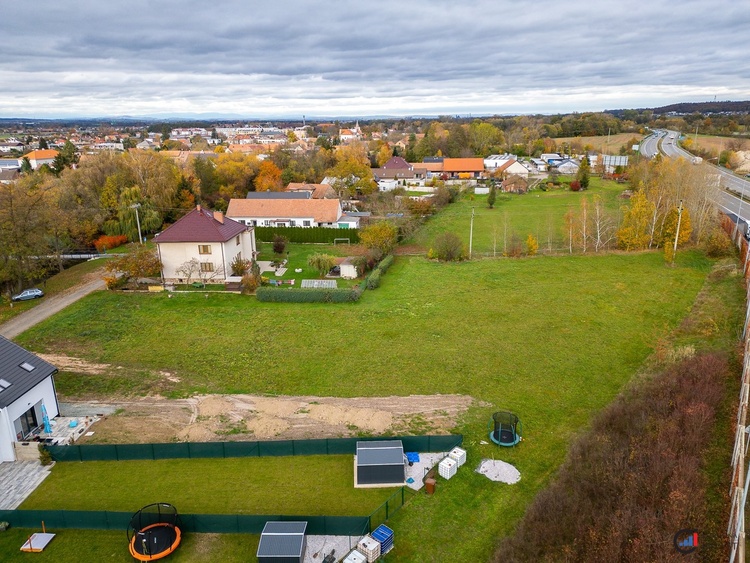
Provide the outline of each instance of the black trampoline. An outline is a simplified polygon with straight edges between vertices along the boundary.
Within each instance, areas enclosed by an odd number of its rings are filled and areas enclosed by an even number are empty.
[[[492,418],[487,425],[490,428],[489,437],[496,445],[511,447],[517,445],[521,440],[521,434],[522,426],[518,416],[510,412],[502,411],[493,414]]]
[[[132,517],[127,531],[130,554],[139,561],[153,561],[165,557],[173,552],[178,547],[181,540],[180,519],[175,507],[166,503],[155,503],[142,508]]]

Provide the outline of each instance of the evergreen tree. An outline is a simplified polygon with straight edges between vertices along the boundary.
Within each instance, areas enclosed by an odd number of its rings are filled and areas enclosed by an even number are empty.
[[[590,165],[588,159],[588,157],[584,157],[581,162],[579,169],[576,176],[576,180],[580,183],[581,189],[587,189],[589,185],[590,179]]]
[[[494,185],[494,183],[490,188],[490,189],[487,200],[488,207],[491,209],[493,208],[496,200],[496,189]]]

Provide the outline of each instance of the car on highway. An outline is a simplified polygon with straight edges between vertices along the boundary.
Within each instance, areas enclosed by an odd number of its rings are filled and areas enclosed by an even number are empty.
[[[43,291],[39,289],[35,288],[31,288],[23,291],[16,295],[12,296],[11,300],[15,302],[29,300],[43,297],[44,295]]]

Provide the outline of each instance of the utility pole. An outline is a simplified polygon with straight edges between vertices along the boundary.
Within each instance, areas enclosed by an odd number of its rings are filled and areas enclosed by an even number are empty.
[[[681,222],[681,216],[683,207],[681,199],[678,210],[678,221],[677,225],[675,238],[674,243],[672,260],[672,264],[674,264],[675,257],[677,248],[679,234]]]
[[[470,224],[470,231],[469,252],[469,259],[473,258],[472,257],[473,234],[473,225],[475,212],[475,208],[473,206],[472,208],[472,212]]]
[[[143,239],[141,235],[141,230],[139,218],[138,208],[140,207],[140,203],[136,203],[132,205],[129,207],[135,210],[137,225],[138,230],[139,242],[141,244],[143,244]]]

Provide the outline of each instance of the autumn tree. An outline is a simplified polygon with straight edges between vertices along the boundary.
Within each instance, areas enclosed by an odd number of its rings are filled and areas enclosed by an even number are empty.
[[[254,187],[253,181],[259,170],[259,163],[256,157],[252,155],[245,155],[241,153],[222,153],[216,159],[216,164],[214,172],[215,177],[220,187],[219,190],[221,197],[227,201],[234,197],[243,197]]]
[[[359,235],[360,243],[368,249],[378,251],[382,256],[390,252],[395,246],[397,242],[398,232],[396,225],[389,221],[379,221],[361,229]]]
[[[526,241],[527,253],[528,256],[534,256],[538,253],[539,244],[536,238],[531,232],[527,237]]]
[[[654,210],[654,204],[647,199],[645,191],[637,190],[631,198],[630,205],[623,208],[623,220],[620,228],[617,232],[617,239],[619,247],[626,250],[642,250],[648,248],[651,238],[650,225]]]
[[[159,276],[161,273],[162,266],[155,250],[151,249],[146,246],[138,245],[133,251],[120,257],[108,260],[105,268],[108,272],[121,275],[133,282],[138,283],[138,279]]]
[[[255,191],[261,192],[268,191],[282,191],[283,187],[281,179],[281,171],[271,160],[265,160],[260,163],[257,175],[255,179]]]
[[[326,175],[336,178],[334,187],[341,196],[352,196],[358,194],[368,194],[373,192],[376,188],[370,163],[365,146],[361,143],[351,143],[351,144],[339,146],[334,154],[336,164],[326,171]]]
[[[388,145],[384,143],[379,149],[376,156],[376,160],[379,167],[381,167],[393,156],[393,152]]]

